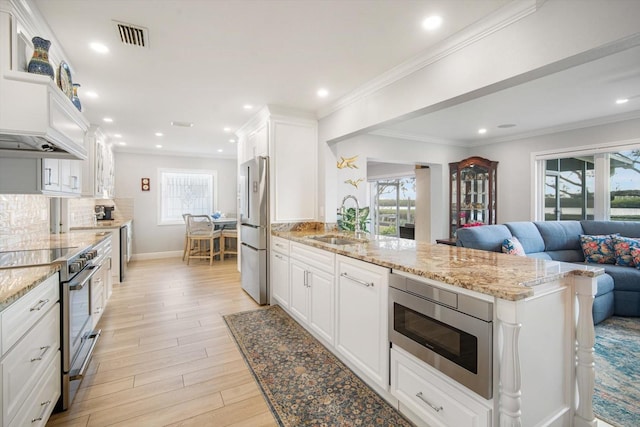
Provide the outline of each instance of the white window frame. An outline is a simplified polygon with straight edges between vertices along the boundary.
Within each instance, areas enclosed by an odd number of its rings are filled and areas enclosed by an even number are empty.
[[[158,200],[157,225],[184,225],[184,221],[182,217],[172,220],[167,220],[163,218],[164,200],[165,189],[163,185],[163,174],[168,173],[199,174],[210,176],[212,181],[211,189],[213,193],[211,200],[211,205],[209,209],[211,215],[217,210],[218,202],[218,182],[217,171],[213,170],[190,169],[160,168],[158,169],[157,180],[159,189],[158,194]],[[194,212],[187,212],[193,214]]]
[[[593,155],[595,162],[594,220],[610,220],[609,172],[602,173],[603,169],[609,168],[609,154],[613,152],[640,149],[640,139],[607,142],[596,145],[532,152],[531,157],[533,165],[532,170],[532,192],[534,199],[532,217],[536,221],[544,221],[545,162],[550,159],[565,158]]]

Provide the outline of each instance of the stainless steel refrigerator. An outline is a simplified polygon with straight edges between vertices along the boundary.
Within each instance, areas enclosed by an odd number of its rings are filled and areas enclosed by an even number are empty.
[[[244,163],[240,167],[241,204],[240,209],[241,271],[241,279],[242,287],[258,304],[269,304],[268,244],[269,220],[269,206],[268,157],[258,157]]]

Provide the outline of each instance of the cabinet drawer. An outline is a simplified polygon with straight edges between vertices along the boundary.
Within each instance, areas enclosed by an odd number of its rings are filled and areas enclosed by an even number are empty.
[[[92,316],[100,316],[104,310],[105,306],[103,275],[97,278],[96,283],[92,282],[91,287],[92,301],[91,310]]]
[[[45,426],[49,418],[60,395],[60,381],[61,375],[60,368],[61,364],[60,357],[60,352],[58,351],[46,370],[26,400],[16,416],[10,423],[4,424],[10,427],[32,426],[30,427],[41,427]]]
[[[391,351],[391,391],[394,396],[429,425],[445,427],[449,426],[464,427],[487,427],[491,425],[491,409],[483,405],[479,401],[464,393],[418,364],[413,358],[403,351],[393,347]]]
[[[286,239],[276,236],[271,236],[271,250],[276,251],[288,256],[290,252],[290,241]]]
[[[2,312],[1,319],[1,330],[2,354],[6,353],[36,322],[45,315],[52,306],[57,303],[59,296],[59,285],[58,274],[56,273],[37,286]]]
[[[331,252],[319,249],[317,249],[307,245],[295,242],[290,242],[290,255],[291,257],[302,261],[309,265],[326,272],[333,273],[335,265],[335,254]]]
[[[7,425],[18,413],[21,407],[40,379],[47,375],[47,370],[51,369],[50,364],[55,357],[60,347],[60,317],[59,304],[55,304],[35,327],[28,332],[7,354],[2,361],[2,378],[3,424]]]

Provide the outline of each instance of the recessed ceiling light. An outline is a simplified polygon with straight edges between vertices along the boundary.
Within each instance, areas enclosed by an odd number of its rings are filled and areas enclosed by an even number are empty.
[[[236,140],[234,139],[229,139],[229,143],[236,143]]]
[[[485,134],[487,133],[487,129],[485,128],[480,128],[478,131],[479,134]]]
[[[162,148],[162,145],[159,144],[157,145],[154,146],[159,149]]]
[[[155,135],[156,136],[160,137],[164,135],[163,134],[162,132],[156,132]]]
[[[126,146],[127,144],[126,142],[122,141],[118,143],[120,146]]]
[[[123,136],[120,134],[114,134],[113,137],[117,138],[121,138]]]
[[[181,127],[193,127],[194,125],[193,123],[189,122],[172,121],[171,124],[172,126]]]
[[[223,130],[228,133],[229,132],[231,132],[231,128],[229,127],[225,127]]]
[[[90,42],[90,47],[95,51],[99,53],[105,54],[109,52],[109,50],[107,46],[103,44],[95,42],[91,43]]]
[[[225,150],[222,149],[218,149],[217,152],[221,153]]]
[[[253,109],[253,105],[247,104],[242,107],[246,110],[251,110]]]
[[[624,104],[628,102],[630,100],[627,98],[616,99],[616,104]]]
[[[322,88],[318,90],[317,93],[318,96],[323,98],[328,96],[328,94],[329,94],[327,89]]]
[[[84,96],[90,98],[94,98],[92,99],[98,98],[98,94],[96,92],[92,91],[85,91],[84,94]]]
[[[497,127],[502,129],[516,127],[516,125],[514,124],[509,123],[505,124],[502,124],[497,126]]]
[[[442,18],[437,15],[433,15],[428,17],[422,22],[423,29],[431,31],[434,30],[440,27],[442,23]]]
[[[104,119],[103,117],[103,121],[107,123],[112,123],[113,121],[113,119],[109,117],[105,117]]]

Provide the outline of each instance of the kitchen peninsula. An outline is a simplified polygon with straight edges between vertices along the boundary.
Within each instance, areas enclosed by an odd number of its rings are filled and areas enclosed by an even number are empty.
[[[591,310],[597,276],[603,273],[602,268],[534,259],[444,245],[437,245],[381,236],[356,240],[353,235],[325,232],[323,225],[321,231],[272,231],[272,303],[278,303],[300,321],[300,316],[294,305],[296,290],[296,269],[303,268],[302,281],[314,297],[314,254],[324,257],[325,272],[332,271],[334,288],[323,292],[336,298],[324,298],[331,307],[323,307],[323,312],[335,313],[333,333],[318,333],[319,320],[314,321],[314,301],[306,303],[312,309],[305,326],[388,400],[416,422],[434,425],[520,426],[528,425],[596,426],[591,403],[594,384],[593,346],[595,340]],[[483,397],[393,343],[389,353],[389,334],[394,325],[387,330],[377,329],[384,337],[378,344],[382,360],[366,366],[366,353],[359,361],[354,347],[344,342],[351,335],[345,321],[350,311],[363,312],[376,311],[380,325],[394,321],[389,299],[389,277],[403,276],[414,283],[423,283],[438,292],[470,297],[491,304],[493,324],[489,345],[492,363],[489,397]],[[345,309],[344,295],[355,282],[368,292],[378,289],[377,306],[368,305],[365,293]],[[375,282],[346,270],[345,265],[351,268],[386,270],[386,276]],[[378,381],[370,368],[375,365],[391,367],[388,382]],[[283,263],[289,260],[288,277]],[[371,331],[355,331],[363,335]],[[289,282],[289,292],[283,285]]]

